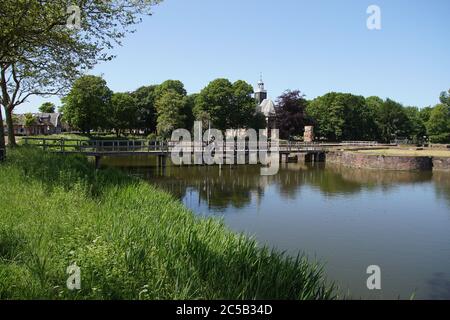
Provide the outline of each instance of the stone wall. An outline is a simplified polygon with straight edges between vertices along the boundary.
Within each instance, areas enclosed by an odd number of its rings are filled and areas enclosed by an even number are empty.
[[[434,157],[433,160],[433,170],[446,171],[450,171],[450,158],[448,157]]]
[[[401,170],[405,171],[416,170],[433,170],[433,161],[431,157],[421,157],[399,156],[390,156],[376,155],[362,154],[351,152],[347,152],[329,152],[326,156],[326,162],[335,163],[354,168],[374,169],[393,170]]]

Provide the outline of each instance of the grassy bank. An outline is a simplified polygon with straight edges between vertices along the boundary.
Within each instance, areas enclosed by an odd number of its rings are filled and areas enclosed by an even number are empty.
[[[220,221],[196,217],[173,197],[144,182],[134,179],[114,170],[95,171],[90,163],[82,156],[60,156],[41,152],[32,148],[21,147],[10,151],[8,161],[0,166],[0,299],[26,299],[35,298],[58,299],[264,299],[325,299],[334,297],[334,291],[324,283],[320,266],[308,262],[304,259],[291,259],[265,248],[259,248],[254,241],[231,232]],[[66,268],[74,262],[81,268],[81,291],[68,291]]]
[[[367,150],[358,150],[357,152],[359,153],[379,155],[390,156],[415,156],[436,157],[450,157],[450,150],[428,149],[418,150],[414,149],[398,148],[394,149],[393,148],[389,149]]]

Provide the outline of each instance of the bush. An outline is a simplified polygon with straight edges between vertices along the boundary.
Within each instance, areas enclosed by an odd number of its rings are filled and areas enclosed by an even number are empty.
[[[152,133],[148,135],[147,138],[148,140],[153,141],[160,141],[163,139],[160,137],[155,133]]]
[[[442,133],[444,134],[434,135],[430,136],[430,142],[433,143],[449,143],[450,141],[450,133]]]

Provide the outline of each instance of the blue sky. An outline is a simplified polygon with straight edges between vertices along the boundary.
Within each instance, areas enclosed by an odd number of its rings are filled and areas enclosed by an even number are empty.
[[[90,73],[104,76],[110,88],[115,91],[131,91],[143,85],[156,84],[168,79],[177,79],[183,81],[189,93],[198,92],[213,79],[223,77],[233,80],[242,79],[254,85],[262,72],[270,97],[275,98],[287,89],[299,89],[310,99],[331,91],[349,92],[366,96],[376,95],[384,98],[389,97],[406,105],[426,106],[436,104],[440,92],[450,88],[450,0],[444,0],[369,0],[166,0],[154,9],[154,16],[146,18],[137,28],[137,32],[127,36],[122,46],[113,50],[118,57],[110,62],[100,64]],[[373,4],[381,8],[382,30],[367,30],[367,7]],[[18,108],[17,112],[35,111],[43,101],[52,101],[59,104],[59,98],[33,98],[26,104]]]

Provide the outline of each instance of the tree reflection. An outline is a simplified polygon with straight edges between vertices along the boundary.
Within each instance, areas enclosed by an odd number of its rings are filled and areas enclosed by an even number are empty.
[[[440,171],[434,171],[433,174],[433,179],[436,192],[436,197],[439,199],[444,199],[449,205],[450,207],[450,172]]]
[[[343,194],[356,194],[366,190],[388,190],[400,184],[423,183],[435,180],[438,193],[450,202],[450,174],[426,172],[391,171],[356,169],[333,165],[282,164],[278,174],[273,176],[260,176],[260,166],[252,165],[194,166],[177,166],[169,165],[165,167],[157,167],[150,161],[139,160],[140,166],[123,168],[132,174],[140,176],[170,192],[180,199],[185,198],[188,193],[195,192],[199,196],[199,201],[207,204],[210,209],[222,210],[229,207],[236,208],[243,208],[247,206],[253,201],[258,201],[271,194],[266,192],[269,187],[283,198],[288,199],[296,199],[303,188],[312,188],[328,196],[339,196]],[[138,163],[134,160],[134,164]]]

